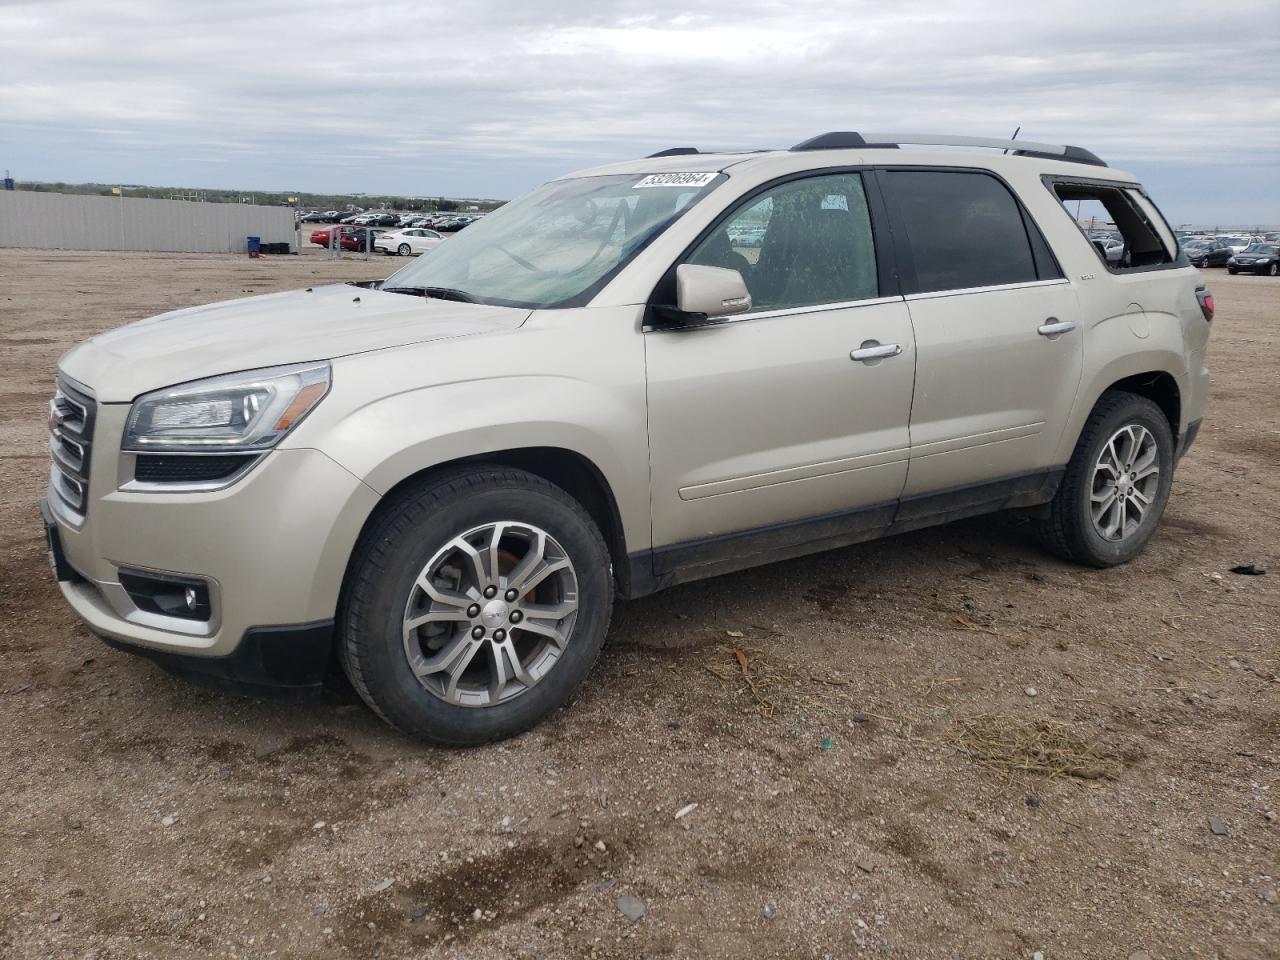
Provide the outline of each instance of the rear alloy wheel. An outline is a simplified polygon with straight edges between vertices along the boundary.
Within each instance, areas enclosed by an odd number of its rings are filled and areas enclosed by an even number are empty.
[[[517,470],[497,466],[468,468],[424,480],[390,500],[362,538],[353,557],[340,624],[339,652],[351,684],[377,713],[400,730],[441,746],[472,745],[516,735],[568,701],[597,659],[608,627],[613,597],[609,554],[595,522],[570,495],[539,477]]]
[[[1067,559],[1099,568],[1128,562],[1142,550],[1155,531],[1168,500],[1172,481],[1174,444],[1172,431],[1163,411],[1148,398],[1118,391],[1104,394],[1087,421],[1046,518],[1040,522],[1040,533],[1047,547]]]
[[[411,246],[407,243],[401,243],[398,248],[398,254],[401,256],[407,256],[411,254]]]
[[[1158,493],[1160,484],[1160,457],[1155,438],[1147,428],[1137,423],[1130,423],[1116,431],[1103,447],[1095,466],[1091,484],[1090,509],[1095,531],[1107,541],[1121,541],[1139,530]]]
[[[1280,265],[1276,262],[1272,262],[1269,267],[1267,273],[1268,276],[1273,277],[1280,275]]]

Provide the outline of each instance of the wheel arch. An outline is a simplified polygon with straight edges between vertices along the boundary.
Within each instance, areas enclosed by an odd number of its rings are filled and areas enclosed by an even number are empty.
[[[580,503],[599,527],[608,548],[618,591],[623,596],[629,596],[632,587],[624,526],[615,493],[601,469],[587,457],[575,450],[553,446],[529,446],[503,449],[463,456],[432,464],[405,476],[388,489],[363,524],[357,543],[387,507],[407,488],[437,475],[470,467],[499,466],[523,470],[558,486]],[[348,577],[351,562],[348,557]]]
[[[1074,450],[1089,417],[1102,397],[1109,392],[1125,391],[1146,397],[1156,404],[1167,417],[1176,446],[1185,428],[1183,419],[1186,415],[1190,381],[1184,369],[1185,357],[1171,351],[1153,351],[1145,354],[1127,357],[1105,367],[1089,382],[1082,386],[1070,421],[1062,436],[1055,460],[1059,464],[1066,464]]]
[[[1135,394],[1151,400],[1161,409],[1169,423],[1176,447],[1180,434],[1182,402],[1181,391],[1176,379],[1166,371],[1152,371],[1125,377],[1109,385],[1102,393],[1121,391]]]

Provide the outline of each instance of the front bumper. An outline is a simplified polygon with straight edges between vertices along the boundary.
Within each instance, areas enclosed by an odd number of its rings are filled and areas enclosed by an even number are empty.
[[[150,659],[172,673],[189,680],[253,695],[284,696],[309,693],[319,690],[330,672],[334,622],[330,620],[316,623],[253,628],[247,632],[234,652],[222,657],[188,656],[130,644],[106,635],[99,635],[100,639],[113,648]]]
[[[82,517],[70,513],[58,496],[49,497],[49,513],[64,569],[71,574],[59,584],[65,598],[90,630],[107,641],[133,648],[181,668],[181,662],[224,659],[223,665],[206,664],[205,674],[245,673],[252,683],[258,674],[288,686],[312,682],[316,671],[311,661],[316,636],[331,629],[347,562],[363,524],[379,499],[374,491],[324,454],[315,449],[278,449],[268,454],[243,478],[224,489],[194,493],[120,490],[120,439],[128,404],[99,405],[90,472],[88,508]],[[198,580],[207,584],[210,603],[207,620],[184,619],[141,608],[121,583],[121,569]],[[264,645],[293,651],[299,670],[283,669],[281,655],[261,652]]]

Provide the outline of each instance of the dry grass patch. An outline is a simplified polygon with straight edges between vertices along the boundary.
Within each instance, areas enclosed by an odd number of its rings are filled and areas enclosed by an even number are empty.
[[[1013,777],[1029,774],[1057,777],[1074,777],[1087,780],[1116,779],[1120,766],[1119,757],[1074,734],[1067,725],[1051,720],[1028,720],[1000,715],[986,715],[958,721],[944,739],[973,762]]]

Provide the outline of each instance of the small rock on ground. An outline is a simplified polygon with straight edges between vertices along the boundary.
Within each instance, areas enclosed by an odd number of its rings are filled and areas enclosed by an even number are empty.
[[[617,909],[632,922],[637,922],[644,917],[647,911],[645,903],[634,895],[624,894],[617,899]]]

